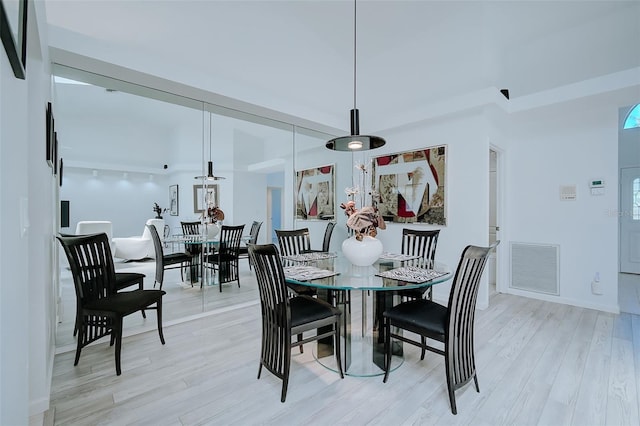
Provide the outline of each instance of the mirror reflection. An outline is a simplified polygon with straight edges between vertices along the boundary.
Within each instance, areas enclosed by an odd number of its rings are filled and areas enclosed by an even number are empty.
[[[336,172],[332,192],[343,192],[345,171],[351,168],[351,155],[329,153],[323,145],[331,135],[159,91],[56,65],[54,69],[54,119],[59,141],[59,155],[64,161],[64,179],[58,197],[68,205],[68,226],[59,231],[68,234],[103,231],[110,233],[116,271],[145,273],[144,288],[156,287],[156,253],[147,224],[155,225],[162,242],[163,254],[198,251],[184,243],[182,222],[203,222],[203,206],[219,208],[225,217],[217,225],[243,226],[243,242],[248,240],[253,223],[261,223],[256,243],[274,242],[275,230],[302,227],[310,228],[313,244],[320,248],[327,221],[345,222],[340,211],[322,218],[296,216],[296,171],[336,163],[336,158],[346,164],[340,177]],[[166,291],[163,310],[164,322],[168,324],[238,304],[258,303],[257,287],[247,258],[238,261],[239,283],[233,282],[219,286],[203,278],[197,268],[165,269],[161,288]],[[60,278],[57,341],[58,348],[71,347],[74,343],[75,292],[64,254],[60,251]],[[154,327],[139,316],[127,316],[125,330],[136,332]],[[214,175],[225,178],[211,182],[205,179],[211,160]],[[334,243],[343,240],[335,234],[344,232],[342,227],[334,233]],[[329,196],[324,185],[320,200]]]

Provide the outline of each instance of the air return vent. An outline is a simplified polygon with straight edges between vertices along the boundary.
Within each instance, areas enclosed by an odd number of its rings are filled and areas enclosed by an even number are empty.
[[[559,294],[559,245],[523,243],[512,242],[510,245],[511,277],[510,284],[511,288],[555,295]]]

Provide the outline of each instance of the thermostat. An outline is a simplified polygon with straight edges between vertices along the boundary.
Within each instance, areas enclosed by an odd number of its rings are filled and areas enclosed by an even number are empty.
[[[591,195],[603,195],[605,192],[605,183],[603,179],[592,179],[589,184],[591,192]]]

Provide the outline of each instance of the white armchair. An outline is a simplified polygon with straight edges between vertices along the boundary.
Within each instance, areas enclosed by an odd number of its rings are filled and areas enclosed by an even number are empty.
[[[106,233],[110,243],[110,247],[113,254],[114,248],[114,244],[112,228],[112,221],[79,221],[76,226],[75,235],[83,235],[101,233]]]
[[[137,260],[155,257],[155,250],[150,232],[145,225],[142,236],[115,238],[113,240],[115,244],[115,257],[127,260]],[[154,224],[162,240],[164,233],[164,220],[160,219],[150,219],[146,221],[146,225]]]

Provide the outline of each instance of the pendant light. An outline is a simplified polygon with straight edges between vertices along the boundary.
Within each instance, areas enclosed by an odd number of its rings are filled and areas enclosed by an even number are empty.
[[[361,151],[373,149],[383,146],[386,142],[383,138],[378,136],[364,135],[359,135],[359,111],[356,107],[356,51],[357,15],[356,0],[354,0],[354,107],[350,112],[351,135],[346,136],[342,136],[329,140],[326,144],[326,148],[339,151]]]
[[[210,116],[210,127],[209,148],[209,152],[208,171],[206,176],[196,176],[195,179],[203,179],[207,181],[212,181],[226,179],[225,177],[215,176],[213,172],[212,151],[212,119]]]

